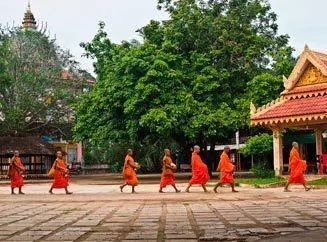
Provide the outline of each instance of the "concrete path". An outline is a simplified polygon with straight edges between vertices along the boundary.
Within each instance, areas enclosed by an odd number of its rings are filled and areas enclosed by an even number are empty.
[[[48,195],[47,191],[50,184],[33,184],[25,186],[24,190],[28,195],[8,195],[8,187],[0,186],[0,240],[5,241],[181,241],[250,241],[266,239],[268,241],[309,241],[315,238],[321,239],[327,228],[327,190],[315,190],[305,193],[300,186],[292,186],[292,193],[284,193],[280,188],[272,189],[250,189],[240,188],[240,193],[231,193],[229,188],[221,188],[218,194],[210,193],[204,194],[199,187],[194,187],[191,193],[175,193],[169,188],[165,194],[158,194],[158,185],[141,185],[137,188],[138,194],[130,194],[130,189],[126,189],[126,193],[121,193],[116,185],[84,185],[73,183],[70,187],[74,195],[64,195],[62,191],[56,191],[57,195]],[[180,188],[185,189],[186,184],[179,184]],[[298,240],[284,240],[293,238]]]

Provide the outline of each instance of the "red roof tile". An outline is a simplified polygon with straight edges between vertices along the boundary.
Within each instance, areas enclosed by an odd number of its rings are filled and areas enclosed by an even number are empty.
[[[324,64],[325,65],[327,66],[327,60],[325,59],[321,59],[321,60]]]
[[[296,87],[288,91],[284,91],[283,94],[288,94],[303,93],[319,91],[327,90],[327,83],[325,83],[321,84],[309,85]]]
[[[272,108],[265,112],[260,115],[251,118],[252,120],[267,119],[273,118],[290,117],[294,116],[307,115],[320,114],[327,113],[327,95],[323,96],[305,98],[288,100],[284,102],[278,106]]]

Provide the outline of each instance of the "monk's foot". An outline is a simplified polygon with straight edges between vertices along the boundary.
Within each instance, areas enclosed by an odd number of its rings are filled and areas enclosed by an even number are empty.
[[[125,187],[121,186],[120,185],[120,190],[123,194],[123,188]]]
[[[218,193],[217,188],[215,188],[213,189],[214,193]]]
[[[284,188],[284,190],[282,191],[287,192],[292,192],[288,189]]]
[[[176,190],[176,193],[180,193],[182,191],[180,190]]]
[[[204,190],[205,193],[209,193],[209,191],[208,190]]]
[[[185,191],[186,193],[190,193],[189,189],[186,189]]]
[[[74,193],[72,192],[66,192],[66,195],[70,195]]]
[[[159,193],[165,193],[161,190],[159,190]]]
[[[306,191],[310,191],[312,189],[311,185],[310,187],[306,187],[305,190]]]
[[[137,194],[137,192],[133,191],[132,194]]]
[[[16,195],[16,193],[12,192],[11,195]]]
[[[24,195],[26,193],[22,192],[19,192],[20,195]]]
[[[234,190],[231,191],[235,193],[239,192],[240,191]]]
[[[52,194],[53,194],[52,190],[49,190],[49,193]]]

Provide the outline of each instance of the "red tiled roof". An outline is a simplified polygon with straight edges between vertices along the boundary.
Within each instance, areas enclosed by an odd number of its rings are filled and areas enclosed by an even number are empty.
[[[282,103],[278,106],[274,107],[263,113],[250,119],[254,120],[266,119],[277,118],[307,115],[322,114],[327,113],[327,95],[323,95],[325,96],[311,97],[298,99],[294,99],[288,100]]]
[[[319,84],[303,86],[296,87],[288,91],[283,92],[283,94],[288,94],[303,93],[319,91],[327,90],[327,83],[322,83],[324,84]],[[327,61],[326,64],[327,66]]]
[[[327,60],[325,59],[321,59],[321,60],[324,64],[325,65],[327,66]]]

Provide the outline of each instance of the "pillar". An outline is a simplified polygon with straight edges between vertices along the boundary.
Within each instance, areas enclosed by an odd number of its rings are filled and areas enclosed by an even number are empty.
[[[77,145],[77,162],[83,162],[83,146],[82,142],[79,142]]]
[[[273,149],[274,167],[275,175],[277,176],[282,175],[283,167],[283,142],[281,130],[276,128],[277,129],[273,129]]]
[[[323,140],[322,135],[323,131],[319,129],[316,129],[315,132],[316,149],[316,155],[321,155],[323,151]]]

